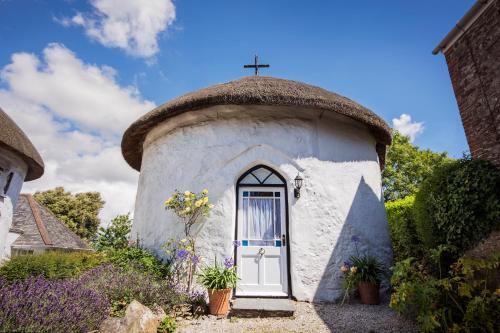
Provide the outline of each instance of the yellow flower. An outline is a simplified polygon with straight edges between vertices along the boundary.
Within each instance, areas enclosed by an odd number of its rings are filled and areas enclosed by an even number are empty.
[[[187,242],[187,239],[182,239],[179,241],[183,243]]]
[[[200,207],[203,203],[203,201],[202,200],[198,200],[195,202],[195,205],[196,207]]]
[[[208,206],[210,209],[214,208],[214,206],[215,205],[211,204]]]
[[[208,195],[208,189],[203,189],[202,193],[206,195],[207,193]]]
[[[191,209],[190,207],[186,207],[185,210],[186,213],[188,213],[192,210]]]
[[[204,197],[203,199],[203,203],[205,204],[208,203],[208,199],[209,201],[208,197]]]
[[[191,194],[191,192],[189,191],[185,191],[184,194],[186,196],[190,196]]]
[[[171,203],[173,199],[174,198],[170,197],[165,201],[165,205],[167,205]]]
[[[357,267],[353,266],[354,267],[351,267],[350,271],[351,269],[351,273],[356,273],[357,271]]]

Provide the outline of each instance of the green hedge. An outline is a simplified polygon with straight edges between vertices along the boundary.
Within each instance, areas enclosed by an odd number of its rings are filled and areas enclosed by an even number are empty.
[[[500,170],[488,162],[480,160],[473,160],[469,158],[463,158],[443,165],[436,168],[432,175],[423,182],[415,198],[415,215],[416,229],[424,245],[429,248],[435,248],[441,244],[450,245],[456,248],[459,255],[486,237],[491,231],[500,228]]]
[[[421,252],[421,243],[418,238],[415,228],[415,223],[413,213],[413,209],[415,198],[415,196],[408,196],[402,199],[388,202],[385,205],[389,226],[395,262],[411,257],[418,257]]]
[[[34,254],[22,255],[14,257],[3,265],[0,269],[0,275],[10,281],[23,280],[30,276],[37,276],[41,275],[50,279],[59,279],[77,276],[81,273],[87,270],[97,266],[103,262],[104,258],[101,254],[93,252],[71,252],[49,251],[41,254]]]
[[[135,247],[129,247],[121,249],[109,249],[105,250],[106,260],[110,262],[114,265],[126,269],[130,267],[137,268],[159,277],[167,277],[170,272],[170,264],[165,263],[148,250]]]

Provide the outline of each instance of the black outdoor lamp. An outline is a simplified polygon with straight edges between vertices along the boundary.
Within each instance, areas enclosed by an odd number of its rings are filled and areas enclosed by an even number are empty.
[[[303,179],[298,173],[294,180],[294,186],[295,184],[294,193],[295,198],[300,198],[300,190],[303,184]]]

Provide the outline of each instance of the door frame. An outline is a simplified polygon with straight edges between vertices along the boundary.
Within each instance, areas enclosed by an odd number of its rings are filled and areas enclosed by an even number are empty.
[[[284,188],[285,204],[285,224],[286,246],[287,286],[287,296],[258,296],[260,298],[278,298],[293,299],[291,281],[290,248],[289,217],[288,194],[288,187],[286,179],[278,172],[267,165],[259,164],[244,172],[237,180],[235,185],[236,195],[235,228],[234,239],[238,240],[238,226],[239,204],[239,191],[240,187],[260,187],[264,188],[269,187],[279,187]],[[275,174],[279,178],[283,181],[283,184],[251,184],[253,185],[245,184],[239,184],[248,174],[260,168],[264,168]],[[233,298],[256,298],[257,296],[245,296],[243,295],[235,296],[236,292],[236,286],[233,290]],[[236,247],[234,247],[233,254],[235,265],[238,265],[237,260]]]

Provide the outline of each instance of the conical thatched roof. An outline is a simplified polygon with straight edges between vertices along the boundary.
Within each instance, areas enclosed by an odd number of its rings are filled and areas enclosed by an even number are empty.
[[[216,85],[190,93],[170,101],[156,108],[135,121],[126,131],[122,140],[122,152],[125,159],[131,167],[140,171],[142,156],[142,146],[148,132],[160,123],[166,121],[170,118],[185,112],[197,110],[217,105],[258,105],[281,106],[296,106],[311,109],[311,108],[334,112],[349,117],[366,125],[370,128],[377,141],[377,149],[380,155],[385,155],[385,146],[391,143],[390,129],[384,121],[370,110],[347,98],[326,90],[300,82],[269,77],[259,76],[251,76]],[[382,165],[384,156],[380,156]]]
[[[19,156],[28,166],[28,171],[25,180],[28,181],[40,178],[44,172],[44,164],[40,155],[27,136],[7,114],[0,108],[0,147],[11,151]]]

